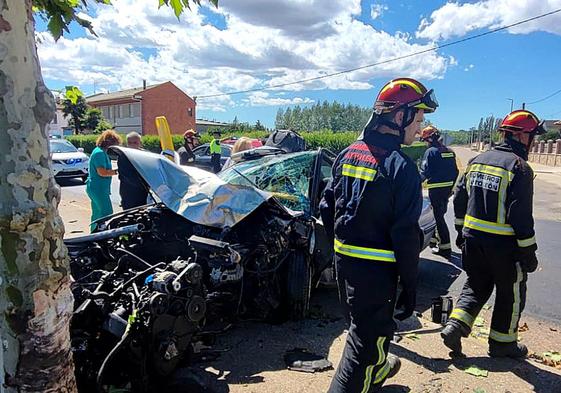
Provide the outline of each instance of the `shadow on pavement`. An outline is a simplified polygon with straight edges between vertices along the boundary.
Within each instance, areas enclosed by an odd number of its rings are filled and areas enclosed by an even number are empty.
[[[511,372],[534,387],[533,391],[539,393],[549,393],[558,391],[559,387],[560,379],[559,375],[537,367],[527,360],[518,360],[506,358],[472,357],[450,359],[436,358],[429,358],[418,354],[398,345],[393,345],[391,352],[398,356],[409,360],[435,373],[439,374],[448,373],[451,365],[463,370],[471,366],[497,373]]]
[[[283,359],[286,352],[295,348],[303,348],[315,354],[327,357],[330,348],[336,338],[340,336],[348,324],[343,317],[335,288],[320,288],[314,292],[312,299],[311,315],[308,319],[301,321],[291,321],[276,325],[259,322],[239,322],[227,333],[218,337],[213,349],[224,351],[218,358],[205,364],[201,364],[202,367],[212,367],[215,371],[216,382],[224,381],[229,384],[252,384],[264,382],[264,377],[256,374],[269,371],[286,370],[287,367]],[[208,388],[218,389],[214,383]],[[210,390],[220,392],[225,390]]]
[[[86,184],[79,178],[55,178],[55,180],[59,186],[64,187],[68,187],[83,186]]]

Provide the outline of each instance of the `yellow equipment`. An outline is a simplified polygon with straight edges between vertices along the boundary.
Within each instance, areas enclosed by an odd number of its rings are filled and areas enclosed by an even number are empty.
[[[162,154],[170,160],[170,161],[175,162],[175,158],[174,147],[170,129],[167,120],[165,116],[159,116],[155,118],[155,123],[160,139]]]

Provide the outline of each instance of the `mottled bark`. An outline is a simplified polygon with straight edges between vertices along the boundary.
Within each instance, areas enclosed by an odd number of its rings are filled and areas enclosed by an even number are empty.
[[[76,392],[70,347],[69,328],[73,302],[70,286],[67,253],[62,241],[64,229],[57,210],[61,192],[53,179],[50,166],[46,125],[53,116],[54,108],[53,97],[43,83],[36,50],[30,0],[0,0],[0,268],[0,333],[1,337],[0,360],[0,392]]]

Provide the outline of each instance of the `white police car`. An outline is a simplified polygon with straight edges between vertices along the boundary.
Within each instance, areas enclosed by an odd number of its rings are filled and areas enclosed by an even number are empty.
[[[85,182],[88,177],[89,157],[84,153],[82,148],[78,149],[73,144],[66,140],[62,139],[50,139],[49,142],[52,161],[52,168],[55,178],[74,178],[79,177]]]

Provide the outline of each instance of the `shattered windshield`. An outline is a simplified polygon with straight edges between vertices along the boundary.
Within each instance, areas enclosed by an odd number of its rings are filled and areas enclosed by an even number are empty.
[[[316,154],[315,150],[298,153],[268,156],[259,159],[242,162],[219,173],[218,176],[224,181],[231,184],[250,185],[271,193],[284,205],[290,209],[310,213],[310,179]]]

